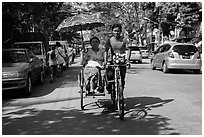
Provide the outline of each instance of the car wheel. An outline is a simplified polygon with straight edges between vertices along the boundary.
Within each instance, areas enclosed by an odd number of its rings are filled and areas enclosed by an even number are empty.
[[[26,86],[24,90],[25,90],[26,95],[30,95],[32,90],[32,83],[31,76],[28,76]]]
[[[163,71],[164,73],[168,73],[169,71],[169,67],[168,69],[167,65],[165,61],[163,64]]]
[[[44,79],[44,75],[43,71],[41,71],[38,79],[39,84],[43,84]]]
[[[153,61],[151,61],[151,69],[153,70],[157,69],[156,68],[153,63]]]

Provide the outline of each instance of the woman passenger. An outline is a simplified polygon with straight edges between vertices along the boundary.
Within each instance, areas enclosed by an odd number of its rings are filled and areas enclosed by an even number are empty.
[[[87,53],[85,53],[83,61],[83,65],[85,66],[84,71],[84,75],[86,88],[90,93],[94,93],[103,92],[102,89],[101,85],[99,84],[100,82],[100,72],[99,68],[102,68],[104,61],[104,53],[105,51],[101,48],[99,48],[100,42],[99,38],[97,37],[92,37],[90,40],[91,49],[89,49]]]

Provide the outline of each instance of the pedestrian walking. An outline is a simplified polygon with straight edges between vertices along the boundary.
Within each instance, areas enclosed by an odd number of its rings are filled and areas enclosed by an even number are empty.
[[[53,83],[51,82],[55,81],[57,70],[57,54],[55,48],[55,46],[52,46],[50,51],[47,52],[48,60],[50,74],[51,80],[50,82]]]
[[[65,58],[66,56],[65,51],[62,47],[62,45],[58,42],[56,42],[56,44],[57,50],[56,48],[57,56],[57,63],[59,66],[60,70],[59,71],[61,72],[59,72],[61,76],[63,72],[63,65],[66,66]]]

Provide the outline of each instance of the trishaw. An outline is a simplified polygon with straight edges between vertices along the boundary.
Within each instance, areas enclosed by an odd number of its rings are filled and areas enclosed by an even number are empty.
[[[124,118],[124,97],[123,92],[124,88],[122,86],[121,76],[120,72],[120,68],[121,66],[126,67],[128,66],[125,59],[125,55],[117,54],[116,54],[111,58],[113,59],[110,59],[105,67],[105,69],[107,69],[111,68],[113,71],[114,79],[111,80],[107,78],[107,74],[100,76],[101,80],[100,80],[103,87],[104,92],[100,94],[93,94],[89,95],[88,90],[87,92],[85,87],[84,80],[84,66],[80,72],[79,78],[79,82],[81,99],[81,109],[84,110],[84,99],[88,96],[105,96],[106,92],[105,91],[107,84],[110,84],[111,86],[111,92],[108,94],[111,94],[111,99],[112,105],[115,110],[118,110],[118,113],[121,120],[125,119]]]

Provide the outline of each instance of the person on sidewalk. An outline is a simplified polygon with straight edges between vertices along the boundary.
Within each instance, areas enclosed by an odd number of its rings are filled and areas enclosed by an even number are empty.
[[[52,84],[53,80],[55,81],[57,70],[57,54],[55,48],[55,46],[52,46],[50,51],[47,52],[48,59],[49,69],[50,67],[49,71],[50,69],[50,74],[52,75],[50,83],[51,82]]]
[[[67,66],[66,65],[65,58],[66,56],[65,51],[62,47],[62,45],[58,42],[56,42],[56,44],[57,50],[56,48],[57,54],[57,62],[60,67],[61,72],[60,73],[64,72],[63,71],[63,65]]]

